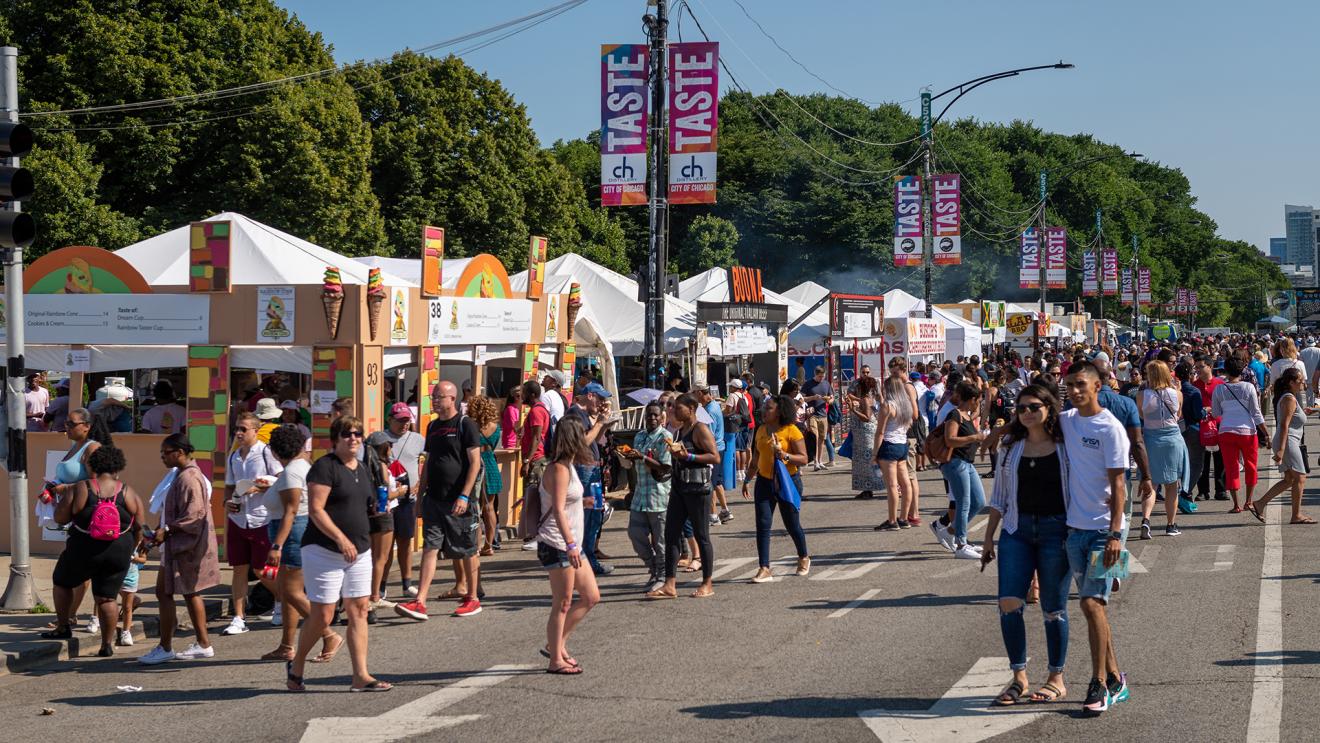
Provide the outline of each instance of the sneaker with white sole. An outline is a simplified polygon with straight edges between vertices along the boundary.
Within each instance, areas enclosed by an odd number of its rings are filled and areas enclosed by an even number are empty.
[[[130,647],[134,644],[131,630],[127,629],[118,629],[117,636],[118,634],[116,645],[123,647]]]
[[[374,608],[382,610],[391,610],[395,607],[396,603],[388,600],[382,597],[382,598],[375,602]]]
[[[272,627],[281,627],[283,622],[282,609],[282,604],[277,603],[273,610],[270,622]]]
[[[950,552],[954,551],[955,547],[953,536],[938,520],[932,520],[929,527],[940,545]]]
[[[411,597],[417,597],[419,592],[417,586],[413,585],[409,585],[405,590],[406,594]]]
[[[229,625],[221,631],[221,635],[230,636],[242,634],[249,631],[243,616],[234,616]]]
[[[177,653],[177,658],[185,660],[202,659],[208,659],[215,657],[215,651],[213,647],[208,647],[204,648],[194,642],[184,651]]]
[[[158,645],[146,654],[138,658],[138,663],[144,665],[156,665],[175,660],[177,656],[175,652],[165,649]]]
[[[957,559],[981,560],[983,554],[974,547],[967,544],[956,547],[954,554]]]
[[[719,511],[718,517],[721,523],[726,523],[729,521],[733,520],[733,515],[730,510],[726,508]]]
[[[521,547],[522,551],[535,551],[538,549],[538,545],[537,540],[532,540],[523,543]]]
[[[751,580],[752,583],[765,583],[772,582],[774,579],[771,570],[768,568],[760,568],[756,574]]]
[[[453,612],[454,617],[469,617],[480,613],[482,609],[480,602],[477,598],[467,596]]]
[[[717,514],[710,514],[708,517],[708,524],[714,526],[722,524]]]
[[[99,617],[93,615],[90,619],[86,627],[86,631],[91,634],[99,634],[100,630],[100,624]]]

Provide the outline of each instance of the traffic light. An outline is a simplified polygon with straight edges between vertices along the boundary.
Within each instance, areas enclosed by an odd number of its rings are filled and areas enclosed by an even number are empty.
[[[20,248],[29,246],[35,238],[35,223],[30,214],[11,210],[2,210],[0,214],[0,248]],[[17,165],[10,159],[0,165],[0,202],[19,202],[32,194],[34,187],[31,172]],[[29,153],[33,143],[33,134],[28,126],[16,122],[0,122],[0,158],[19,158]]]

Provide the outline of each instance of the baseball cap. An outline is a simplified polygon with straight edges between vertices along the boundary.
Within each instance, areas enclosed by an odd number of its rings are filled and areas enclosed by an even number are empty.
[[[584,386],[582,390],[582,394],[594,394],[602,398],[610,398],[611,395],[607,389],[598,383],[592,382]]]
[[[388,435],[383,431],[377,431],[370,434],[367,438],[365,442],[367,446],[374,447],[384,443],[393,443]]]
[[[390,416],[392,419],[407,420],[412,420],[412,411],[406,403],[402,402],[395,402],[390,409]]]
[[[742,389],[744,385],[741,379],[735,378],[730,380],[729,387],[733,389]]]
[[[921,374],[915,371],[909,373],[909,380],[915,381],[921,379]]]

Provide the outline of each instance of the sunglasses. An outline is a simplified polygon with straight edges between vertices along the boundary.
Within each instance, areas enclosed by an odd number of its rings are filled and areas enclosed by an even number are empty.
[[[1016,411],[1019,415],[1026,412],[1036,413],[1046,407],[1043,403],[1031,403],[1029,404],[1020,404],[1015,407]]]
[[[362,431],[345,431],[340,434],[341,439],[363,438],[364,435]]]

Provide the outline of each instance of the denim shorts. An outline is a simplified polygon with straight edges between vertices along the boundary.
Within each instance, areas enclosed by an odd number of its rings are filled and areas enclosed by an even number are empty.
[[[538,542],[537,549],[537,556],[542,566],[548,569],[561,568],[571,568],[572,564],[569,559],[568,553],[541,542]]]
[[[749,451],[752,438],[752,432],[744,430],[735,433],[735,450],[741,452]]]
[[[138,589],[139,585],[140,567],[138,563],[134,562],[130,562],[128,569],[121,587],[121,592],[130,593],[135,593]]]
[[[908,458],[909,447],[908,443],[900,444],[884,441],[880,445],[877,455],[879,461],[904,461]]]
[[[1091,554],[1098,551],[1102,552],[1107,544],[1108,531],[1069,529],[1066,545],[1069,564],[1073,574],[1079,598],[1093,598],[1107,604],[1112,590],[1112,579],[1094,579],[1088,577]]]
[[[296,569],[302,569],[301,541],[308,524],[308,515],[294,517],[288,538],[281,548],[281,567]],[[267,524],[269,539],[273,545],[281,528],[282,519],[273,519]],[[265,565],[264,557],[260,564]]]

